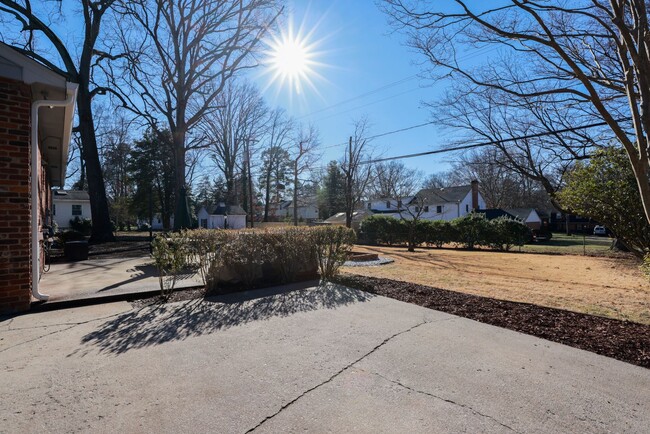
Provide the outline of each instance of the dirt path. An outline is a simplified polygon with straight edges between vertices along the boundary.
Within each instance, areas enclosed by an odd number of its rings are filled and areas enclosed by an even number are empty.
[[[445,249],[419,249],[412,254],[403,248],[377,247],[358,247],[354,250],[375,252],[394,259],[394,263],[378,267],[344,267],[342,271],[367,276],[388,278],[505,300],[524,302],[650,324],[650,285],[638,269],[637,263],[631,259],[600,258],[566,255],[545,255]]]

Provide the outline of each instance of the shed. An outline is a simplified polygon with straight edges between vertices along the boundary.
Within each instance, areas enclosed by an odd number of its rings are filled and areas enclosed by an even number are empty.
[[[238,205],[225,205],[225,203],[221,202],[210,212],[204,207],[198,212],[197,217],[199,221],[199,226],[205,228],[214,229],[218,228],[223,229],[240,229],[246,227],[246,221],[247,213]]]

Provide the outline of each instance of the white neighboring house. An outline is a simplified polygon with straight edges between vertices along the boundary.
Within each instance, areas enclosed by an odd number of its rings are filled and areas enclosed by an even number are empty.
[[[297,214],[299,219],[309,221],[317,220],[319,217],[319,210],[316,204],[316,200],[312,198],[307,198],[303,199],[299,199],[298,202]],[[281,220],[288,217],[293,219],[294,208],[292,200],[284,200],[275,205],[271,205],[269,211],[269,215]]]
[[[246,220],[247,214],[239,205],[226,205],[221,201],[210,213],[205,207],[201,208],[197,214],[198,221],[201,228],[214,229],[239,229],[246,228]]]
[[[411,196],[400,199],[384,198],[377,199],[367,202],[367,211],[371,211],[372,213],[389,214],[399,213],[399,209],[405,210],[405,206],[411,203],[416,196]]]
[[[164,229],[163,225],[162,216],[160,213],[157,213],[153,215],[152,226],[151,225],[152,230],[162,230]],[[170,227],[173,228],[174,226],[174,217],[172,214],[170,217]],[[145,220],[139,220],[138,223],[139,225],[143,223],[149,224],[149,220],[147,219],[143,219]]]
[[[532,229],[540,229],[542,225],[542,220],[536,210],[532,208],[515,208],[513,209],[505,209],[506,212],[512,215],[523,222]]]
[[[422,189],[414,196],[406,197],[401,200],[385,199],[369,202],[367,207],[369,211],[400,218],[399,210],[402,209],[401,216],[406,219],[419,214],[419,218],[425,220],[450,220],[467,215],[477,209],[482,209],[486,207],[485,201],[479,191],[479,184],[477,180],[468,185],[431,189]]]
[[[90,202],[88,192],[84,191],[64,190],[52,189],[52,215],[59,229],[66,229],[70,227],[70,221],[76,218],[91,220],[92,216]]]

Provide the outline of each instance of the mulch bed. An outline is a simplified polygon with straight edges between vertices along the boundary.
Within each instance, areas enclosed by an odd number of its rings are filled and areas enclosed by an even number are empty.
[[[141,299],[130,300],[130,304],[136,309],[138,309],[149,306],[175,302],[183,301],[205,297],[205,290],[202,288],[192,288],[188,289],[179,289],[172,292],[168,298],[164,298],[161,296],[157,296]]]
[[[617,320],[529,304],[500,300],[388,279],[343,274],[335,279],[338,283],[374,294],[391,298],[524,333],[585,350],[650,369],[650,325]]]

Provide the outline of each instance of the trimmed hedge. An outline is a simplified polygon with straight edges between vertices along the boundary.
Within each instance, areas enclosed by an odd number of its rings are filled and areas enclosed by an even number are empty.
[[[435,220],[419,220],[414,227],[413,241],[417,245],[425,244],[439,248],[446,244],[453,244],[468,249],[473,249],[480,246],[502,251],[508,251],[514,246],[521,246],[532,238],[531,230],[523,222],[505,217],[489,220],[480,214],[471,213],[463,217],[449,221]],[[409,227],[410,223],[400,219],[384,216],[372,216],[362,222],[360,230],[360,240],[368,244],[385,244],[389,245],[402,244],[407,244],[409,240]]]
[[[178,274],[189,268],[197,269],[208,292],[215,292],[220,285],[242,284],[248,289],[258,284],[285,283],[314,278],[320,274],[320,279],[329,280],[337,274],[339,268],[346,259],[356,239],[354,231],[341,227],[286,227],[274,229],[252,229],[232,230],[210,229],[185,230],[178,233],[164,234],[155,238],[153,245],[153,259],[159,271],[161,290],[164,296],[172,292]]]

